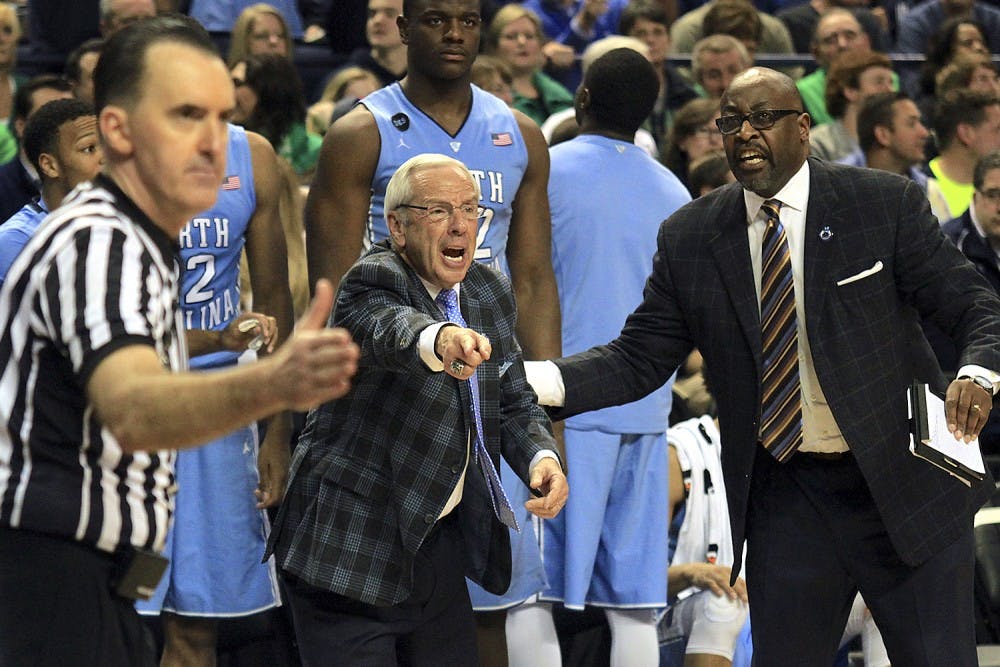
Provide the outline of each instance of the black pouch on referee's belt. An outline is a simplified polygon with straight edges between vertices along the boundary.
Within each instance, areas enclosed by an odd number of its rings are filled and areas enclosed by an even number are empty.
[[[133,549],[121,550],[115,554],[116,564],[115,573],[110,584],[117,595],[132,600],[147,600],[152,597],[169,562],[167,558],[152,551]]]

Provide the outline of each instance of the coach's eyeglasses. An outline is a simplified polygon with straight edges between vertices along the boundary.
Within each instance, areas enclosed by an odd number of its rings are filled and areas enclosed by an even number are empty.
[[[767,130],[772,128],[778,120],[788,115],[805,113],[803,111],[786,109],[765,109],[751,112],[747,114],[724,115],[715,121],[717,127],[723,135],[730,135],[739,132],[744,122],[748,121],[755,130]]]
[[[995,205],[1000,205],[1000,188],[993,188],[985,190],[977,190],[978,193],[984,198],[991,203]]]
[[[397,208],[407,208],[421,211],[428,220],[433,223],[440,223],[450,219],[457,210],[461,217],[470,223],[484,217],[486,213],[486,209],[484,207],[471,204],[464,204],[454,207],[450,204],[445,202],[440,202],[424,206],[408,204],[399,204]]]

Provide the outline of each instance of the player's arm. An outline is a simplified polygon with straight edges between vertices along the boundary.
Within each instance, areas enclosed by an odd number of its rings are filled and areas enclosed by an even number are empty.
[[[334,123],[325,136],[313,182],[306,203],[304,220],[307,238],[307,258],[310,285],[315,285],[318,279],[325,278],[333,283],[335,290],[344,274],[359,257],[366,228],[371,192],[371,185],[380,152],[380,139],[375,120],[367,109],[359,106]]]
[[[293,324],[292,301],[289,286],[287,256],[284,232],[279,215],[279,201],[284,184],[275,153],[268,141],[258,134],[248,132],[247,137],[250,147],[253,170],[256,205],[246,230],[246,248],[254,309],[274,315],[278,326],[277,343],[290,335]],[[256,494],[259,507],[275,506],[282,497],[287,477],[291,434],[291,414],[283,411],[270,419],[258,455],[259,483]],[[267,354],[262,348],[259,353]]]
[[[86,382],[87,398],[101,423],[108,428],[125,451],[172,449],[195,446],[224,435],[242,426],[285,410],[305,410],[346,394],[357,365],[358,350],[345,330],[325,327],[334,301],[329,282],[324,281],[316,287],[316,297],[291,338],[271,355],[256,363],[210,373],[190,372],[175,373],[165,368],[152,345],[130,344],[113,351],[97,363]]]
[[[547,191],[549,172],[549,157],[547,145],[537,125],[522,113],[514,111],[528,151],[528,165],[512,205],[513,211],[507,249],[507,257],[518,308],[517,335],[526,359],[531,360],[558,358],[561,354],[561,319],[557,288],[551,261],[551,224]]]

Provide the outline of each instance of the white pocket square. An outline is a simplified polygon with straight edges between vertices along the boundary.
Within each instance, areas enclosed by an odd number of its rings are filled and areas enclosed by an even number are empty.
[[[861,272],[843,279],[836,283],[837,286],[842,286],[863,279],[880,271],[883,269],[883,262],[879,259],[872,267]]]

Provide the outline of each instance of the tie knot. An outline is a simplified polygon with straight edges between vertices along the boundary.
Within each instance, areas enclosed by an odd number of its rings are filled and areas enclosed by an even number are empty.
[[[768,222],[780,223],[780,218],[779,214],[782,203],[775,199],[770,199],[763,202],[760,209],[764,212]]]

